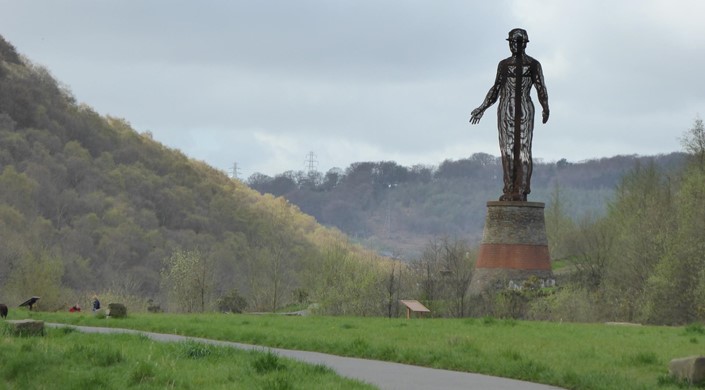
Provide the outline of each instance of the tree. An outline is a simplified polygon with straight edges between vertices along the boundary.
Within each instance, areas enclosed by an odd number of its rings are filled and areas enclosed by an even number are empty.
[[[343,176],[343,171],[339,168],[330,168],[326,173],[324,177],[321,185],[321,189],[325,191],[330,191],[334,189],[339,183]]]
[[[0,177],[0,202],[8,204],[14,207],[27,216],[33,215],[36,208],[34,198],[37,186],[37,182],[23,173],[18,173],[13,165],[9,165],[4,168]]]
[[[653,273],[656,266],[666,253],[675,227],[671,182],[652,163],[644,167],[637,165],[634,170],[625,176],[617,190],[615,201],[611,203],[606,223],[612,226],[615,242],[613,255],[604,278],[606,298],[612,300],[612,304],[606,307],[608,318],[615,320],[632,321],[645,320],[647,304],[647,281]]]
[[[442,253],[443,248],[439,239],[435,238],[430,240],[424,249],[422,256],[417,260],[412,262],[412,267],[419,281],[420,299],[430,306],[435,300],[440,298],[441,287],[440,284],[440,276]]]
[[[432,180],[433,172],[434,167],[420,164],[415,164],[411,169],[409,173],[410,181],[414,181],[422,183],[428,183]]]
[[[392,261],[390,265],[390,271],[387,275],[385,283],[387,298],[387,314],[389,318],[393,317],[395,307],[398,311],[399,294],[401,287],[401,277],[402,267],[401,262]]]
[[[296,173],[292,171],[288,171],[281,174],[275,176],[273,180],[270,182],[265,191],[272,194],[276,196],[284,195],[298,188],[298,183],[296,179]]]
[[[260,189],[268,185],[273,179],[269,176],[259,172],[256,172],[248,177],[247,182],[248,186],[258,191],[265,192]]]
[[[164,260],[164,267],[161,272],[162,285],[168,295],[169,299],[180,311],[191,312],[197,311],[204,312],[210,300],[213,289],[214,276],[210,261],[198,250],[187,251],[183,250],[175,250],[170,257]]]
[[[0,237],[3,237],[0,241],[0,269],[8,271],[21,259],[26,250],[25,245],[26,233],[28,222],[24,215],[15,208],[5,204],[0,203]],[[8,272],[2,272],[0,275],[0,286],[5,286],[8,276]]]
[[[574,223],[567,212],[567,208],[564,197],[561,192],[561,187],[556,183],[551,193],[551,198],[545,213],[546,230],[550,254],[553,259],[562,259],[568,256],[569,252],[565,246],[566,240],[574,229]]]
[[[452,302],[453,300],[452,311],[456,317],[464,317],[466,313],[466,300],[476,258],[476,254],[471,250],[469,245],[466,241],[458,239],[452,240],[448,238],[444,238],[442,242],[443,250],[443,271],[444,279],[450,291],[449,297]]]
[[[385,269],[389,264],[376,256],[355,251],[350,245],[339,242],[327,246],[315,261],[315,268],[310,269],[306,276],[306,285],[311,287],[312,300],[320,305],[321,312],[333,315],[353,315],[364,316],[385,314],[386,305],[385,288],[386,284]]]
[[[7,284],[4,289],[6,295],[12,296],[13,300],[21,302],[30,297],[35,296],[41,297],[40,306],[47,310],[58,310],[64,307],[65,303],[61,281],[64,271],[64,267],[60,258],[54,255],[45,249],[36,248],[26,250],[17,263],[11,265]]]
[[[705,126],[702,119],[700,117],[696,117],[692,127],[685,133],[681,139],[681,143],[686,153],[692,156],[694,163],[701,168],[700,169],[705,170]]]
[[[579,285],[591,292],[597,291],[602,285],[612,261],[616,261],[613,251],[615,240],[615,236],[612,225],[605,219],[595,219],[585,216],[578,224],[577,228],[564,237],[562,246],[569,255],[568,260],[575,268],[574,275]]]
[[[417,279],[420,298],[437,313],[443,313],[446,306],[448,314],[459,317],[465,316],[466,312],[468,290],[472,277],[476,255],[475,250],[471,249],[467,240],[445,238],[435,238],[429,241],[421,257],[412,263],[411,266]]]
[[[691,157],[691,164],[683,171],[673,202],[673,208],[676,222],[668,237],[668,245],[648,282],[649,300],[649,321],[664,324],[684,324],[705,318],[705,260],[702,255],[705,251],[705,242],[702,235],[705,230],[705,167],[705,129],[701,118],[696,118],[694,125],[682,138],[683,147]]]
[[[93,162],[89,152],[76,141],[69,141],[65,146],[63,152],[65,160],[65,164],[67,169],[67,180],[70,187],[75,188],[80,184],[89,173]]]
[[[281,307],[285,299],[294,288],[297,272],[307,248],[297,228],[302,227],[296,222],[301,219],[297,208],[283,198],[274,198],[265,195],[266,202],[261,205],[268,218],[258,220],[250,242],[251,249],[245,257],[245,262],[251,294],[251,299],[255,307],[260,310],[268,310],[274,312]]]

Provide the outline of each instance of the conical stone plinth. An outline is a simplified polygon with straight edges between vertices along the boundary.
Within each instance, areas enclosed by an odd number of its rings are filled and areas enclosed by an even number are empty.
[[[523,202],[489,201],[487,205],[487,215],[483,233],[483,237],[470,288],[472,293],[480,293],[489,289],[520,288],[526,280],[535,275],[543,285],[554,285],[555,281],[552,274],[545,226],[544,209],[545,204],[538,202]]]

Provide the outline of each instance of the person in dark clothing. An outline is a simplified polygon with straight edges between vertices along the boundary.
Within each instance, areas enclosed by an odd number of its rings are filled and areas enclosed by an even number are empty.
[[[97,296],[93,296],[93,302],[92,311],[94,312],[100,309],[101,308],[100,303]]]

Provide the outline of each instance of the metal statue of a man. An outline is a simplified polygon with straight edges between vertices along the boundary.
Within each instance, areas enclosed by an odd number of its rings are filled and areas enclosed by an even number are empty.
[[[495,81],[482,104],[471,113],[470,123],[475,124],[479,122],[485,110],[495,103],[499,97],[498,116],[499,141],[504,175],[504,189],[499,201],[526,201],[530,190],[530,180],[532,172],[532,158],[531,151],[534,121],[534,106],[530,96],[531,87],[535,85],[542,110],[543,123],[547,122],[549,115],[548,97],[540,63],[533,58],[525,54],[526,45],[529,41],[527,31],[518,28],[510,31],[508,39],[512,56],[499,62]]]

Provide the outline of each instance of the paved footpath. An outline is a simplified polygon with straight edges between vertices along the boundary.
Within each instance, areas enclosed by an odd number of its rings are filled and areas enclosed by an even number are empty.
[[[315,352],[299,351],[265,347],[239,343],[134,330],[128,329],[79,326],[51,323],[46,323],[51,327],[60,327],[69,326],[83,332],[96,333],[124,333],[141,334],[158,341],[175,342],[191,340],[215,345],[232,347],[249,350],[271,351],[281,356],[294,359],[312,364],[322,364],[331,368],[340,375],[369,383],[384,390],[415,389],[453,390],[457,389],[470,390],[555,390],[560,388],[540,384],[478,374],[445,370],[388,362],[338,356]]]

